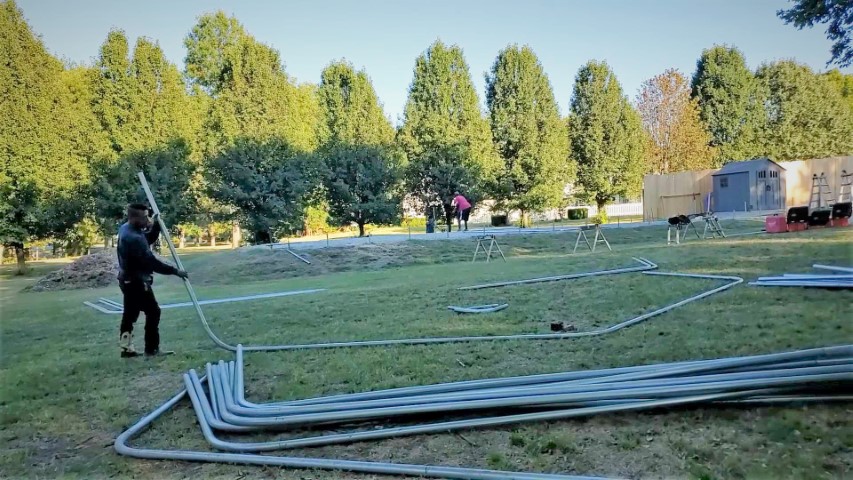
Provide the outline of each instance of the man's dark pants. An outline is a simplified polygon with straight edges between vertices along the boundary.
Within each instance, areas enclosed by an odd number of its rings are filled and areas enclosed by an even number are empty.
[[[126,282],[119,281],[123,296],[123,312],[120,333],[131,332],[140,312],[144,312],[146,317],[145,328],[145,353],[155,353],[159,348],[159,324],[161,312],[150,285],[138,281]]]

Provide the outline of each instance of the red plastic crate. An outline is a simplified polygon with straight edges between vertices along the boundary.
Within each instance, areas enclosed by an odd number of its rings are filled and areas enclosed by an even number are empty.
[[[767,233],[784,233],[788,231],[786,220],[786,218],[781,216],[770,216],[765,218],[765,229]]]
[[[838,219],[833,219],[832,218],[831,223],[833,227],[845,227],[849,226],[849,218],[836,218]]]
[[[807,230],[807,224],[803,223],[792,223],[787,225],[788,232],[792,232],[803,231]]]

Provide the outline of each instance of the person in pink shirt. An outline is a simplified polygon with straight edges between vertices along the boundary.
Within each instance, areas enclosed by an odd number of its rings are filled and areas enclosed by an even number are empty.
[[[451,203],[456,209],[456,214],[459,230],[462,231],[462,222],[465,221],[465,226],[464,230],[468,231],[468,223],[470,211],[472,206],[468,200],[457,191],[454,193],[454,197]]]

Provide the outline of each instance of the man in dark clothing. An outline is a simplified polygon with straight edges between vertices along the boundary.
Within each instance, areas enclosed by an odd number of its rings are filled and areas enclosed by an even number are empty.
[[[133,325],[141,312],[145,312],[145,355],[160,355],[172,353],[159,351],[159,331],[160,309],[152,291],[153,273],[168,275],[176,275],[182,278],[187,278],[187,273],[161,261],[151,251],[150,246],[157,241],[161,230],[158,222],[151,222],[148,216],[148,208],[142,204],[130,204],[127,210],[128,221],[119,228],[117,248],[119,267],[118,281],[123,295],[123,312],[120,330],[120,339],[121,357],[126,358],[139,356],[133,345],[132,337]]]

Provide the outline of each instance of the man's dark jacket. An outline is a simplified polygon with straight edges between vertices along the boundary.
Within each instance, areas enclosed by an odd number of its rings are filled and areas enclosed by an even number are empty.
[[[119,229],[117,250],[119,265],[119,272],[118,279],[122,282],[140,282],[150,286],[153,282],[153,273],[168,275],[173,275],[177,272],[176,268],[161,261],[155,256],[150,247],[157,239],[161,231],[158,223],[154,223],[149,230],[141,230],[125,222]]]

